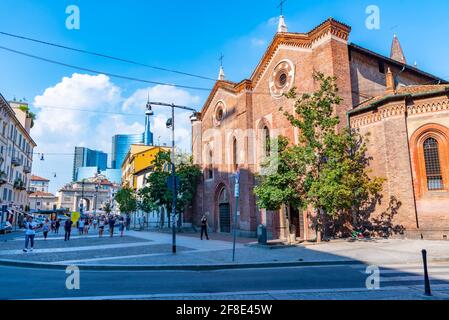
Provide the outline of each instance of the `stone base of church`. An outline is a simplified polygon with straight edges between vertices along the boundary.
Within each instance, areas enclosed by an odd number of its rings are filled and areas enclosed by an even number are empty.
[[[433,240],[449,240],[449,229],[447,230],[412,230],[406,231],[404,235],[400,238],[408,239],[412,239]]]

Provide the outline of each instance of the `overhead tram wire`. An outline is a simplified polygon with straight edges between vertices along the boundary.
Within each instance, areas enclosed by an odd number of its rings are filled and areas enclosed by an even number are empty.
[[[96,56],[126,63],[162,71],[193,77],[205,80],[213,81],[215,82],[216,80],[209,77],[194,74],[157,66],[150,65],[132,60],[113,56],[105,54],[87,50],[80,49],[58,44],[50,42],[28,37],[23,36],[6,32],[0,31],[0,34],[11,37],[15,38],[29,41],[42,44],[59,48],[72,51],[86,54]]]
[[[17,50],[1,46],[0,45],[0,49],[13,53],[31,58],[42,61],[70,68],[75,69],[81,70],[87,72],[106,75],[110,77],[139,82],[156,85],[160,85],[169,86],[186,89],[204,91],[211,91],[211,88],[207,88],[197,87],[167,83],[143,79],[106,72],[96,70],[88,68],[77,66],[62,62],[30,54]]]
[[[55,109],[60,110],[75,111],[91,113],[102,114],[120,115],[134,117],[142,117],[142,114],[134,113],[117,112],[109,111],[91,110],[75,107],[64,107],[60,106],[40,105],[34,105],[33,104],[34,108],[40,109],[38,108],[47,109]]]

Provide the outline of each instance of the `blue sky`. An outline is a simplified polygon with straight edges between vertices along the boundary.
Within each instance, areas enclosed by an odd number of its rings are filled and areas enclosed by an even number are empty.
[[[132,59],[140,62],[216,78],[219,64],[218,58],[222,52],[227,79],[237,81],[249,77],[276,31],[275,17],[279,15],[276,0],[217,1],[213,0],[182,1],[104,0],[42,0],[36,1],[14,0],[0,0],[0,31],[8,32],[74,47]],[[172,101],[200,108],[207,96],[208,92],[160,87],[92,74],[46,63],[0,50],[0,92],[8,99],[26,97],[38,115],[38,124],[33,133],[38,144],[36,151],[45,153],[72,152],[75,144],[110,151],[110,140],[113,134],[138,132],[143,128],[144,118],[135,116],[117,116],[43,108],[38,104],[114,112],[142,113],[148,89],[153,99]],[[330,16],[352,26],[350,41],[385,55],[389,54],[393,33],[397,33],[409,62],[416,61],[421,69],[449,79],[449,21],[447,17],[449,2],[440,0],[378,1],[358,1],[348,0],[319,1],[287,0],[284,13],[290,32],[306,32]],[[27,42],[0,35],[0,45],[67,63],[150,80],[210,88],[213,82],[135,66]],[[72,156],[48,156],[44,162],[35,160],[35,173],[51,178],[55,172],[58,176],[52,184],[52,191],[71,179]],[[81,30],[68,30],[65,25],[67,15],[65,11],[68,5],[76,5],[81,9]],[[156,140],[168,143],[169,137],[162,125],[168,115],[165,110],[157,109],[154,123]],[[368,30],[365,26],[366,15],[365,10],[371,4],[380,8],[380,30]],[[188,149],[190,132],[187,114],[181,114],[178,144]]]

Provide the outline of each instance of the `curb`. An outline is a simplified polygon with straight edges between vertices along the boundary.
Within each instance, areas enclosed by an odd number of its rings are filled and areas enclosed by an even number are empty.
[[[170,265],[166,266],[162,265],[97,265],[76,265],[80,270],[127,271],[208,271],[221,270],[244,269],[278,268],[296,267],[319,266],[353,265],[363,265],[365,262],[354,260],[343,260],[341,261],[301,262],[279,262],[253,263],[231,264],[194,265]],[[64,270],[72,264],[62,264],[42,263],[13,260],[0,260],[0,266],[9,266],[25,268],[48,269]]]

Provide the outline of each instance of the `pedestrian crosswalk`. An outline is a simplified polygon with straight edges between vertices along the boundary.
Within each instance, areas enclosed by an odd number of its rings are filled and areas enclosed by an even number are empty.
[[[414,265],[399,265],[383,266],[379,267],[379,278],[381,286],[392,285],[396,286],[401,285],[405,286],[410,285],[418,285],[424,282],[424,269],[422,265],[416,264]],[[431,283],[438,284],[445,284],[449,285],[449,263],[444,264],[433,264],[428,267],[428,272]],[[373,274],[373,266],[371,266],[367,273],[367,266],[354,266],[351,268],[358,269],[359,272],[368,276]]]

